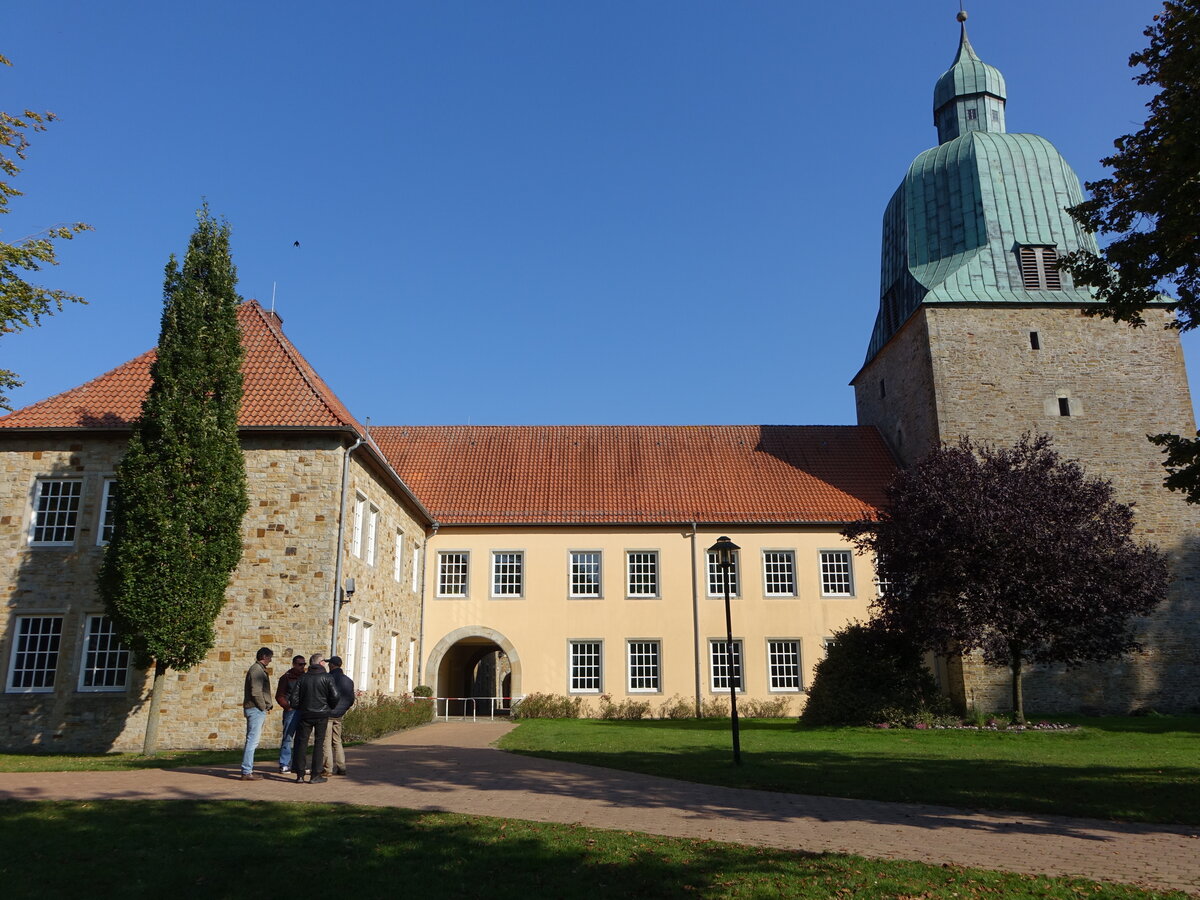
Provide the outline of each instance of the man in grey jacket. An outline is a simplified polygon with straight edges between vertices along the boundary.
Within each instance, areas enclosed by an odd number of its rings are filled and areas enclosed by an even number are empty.
[[[267,668],[273,657],[273,652],[270,648],[262,647],[257,651],[255,663],[248,670],[245,678],[243,711],[246,719],[246,735],[244,751],[241,767],[241,781],[259,780],[261,776],[253,772],[255,753],[267,715],[273,705],[270,678]]]
[[[324,769],[321,776],[338,775],[346,775],[346,769],[344,751],[342,743],[342,718],[355,702],[355,687],[353,681],[342,669],[342,658],[333,655],[328,661],[330,672],[339,693],[339,701],[330,716],[324,747]]]

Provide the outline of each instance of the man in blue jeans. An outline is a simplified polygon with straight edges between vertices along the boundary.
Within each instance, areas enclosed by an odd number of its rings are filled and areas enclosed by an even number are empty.
[[[268,712],[272,709],[270,678],[267,668],[273,657],[273,652],[270,648],[262,647],[257,651],[255,663],[248,670],[245,679],[243,708],[246,721],[246,734],[245,747],[241,767],[241,781],[259,780],[261,776],[253,772],[254,756]]]
[[[281,774],[290,774],[295,732],[300,720],[300,712],[291,708],[288,695],[293,684],[305,674],[306,656],[297,655],[292,658],[292,668],[283,673],[279,681],[274,700],[283,708],[283,730],[279,760],[279,770]]]

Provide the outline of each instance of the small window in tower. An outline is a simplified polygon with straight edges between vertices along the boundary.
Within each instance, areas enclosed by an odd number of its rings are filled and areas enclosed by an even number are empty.
[[[1021,245],[1018,249],[1018,258],[1023,287],[1027,290],[1062,290],[1060,273],[1057,265],[1058,259],[1055,247],[1046,245]]]
[[[1059,416],[1069,417],[1071,414],[1069,397],[1058,397]]]
[[[882,378],[879,383],[879,390],[881,399],[886,397],[886,389],[885,382]]]
[[[968,121],[973,121],[977,119],[977,110],[973,108],[968,108],[966,111],[966,117]]]
[[[1040,339],[1037,331],[1030,331],[1029,336],[1030,346],[1032,350],[1040,350]]]

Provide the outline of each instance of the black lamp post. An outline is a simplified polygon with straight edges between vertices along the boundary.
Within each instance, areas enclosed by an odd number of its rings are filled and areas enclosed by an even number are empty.
[[[730,573],[734,565],[734,553],[741,549],[727,537],[723,536],[707,551],[716,555],[716,564],[722,572],[727,634],[726,655],[731,704],[731,722],[734,764],[741,765],[739,727],[736,701],[736,690],[741,677],[740,659],[735,669],[734,660],[734,648],[731,623],[730,596]]]

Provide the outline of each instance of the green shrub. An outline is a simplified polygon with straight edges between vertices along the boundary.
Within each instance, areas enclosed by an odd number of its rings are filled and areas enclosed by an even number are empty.
[[[668,719],[672,720],[689,719],[695,717],[695,711],[693,702],[675,694],[661,705],[656,714],[659,719]]]
[[[870,725],[888,721],[884,711],[896,718],[907,716],[948,716],[951,711],[948,699],[939,693],[932,675],[924,664],[923,654],[902,635],[887,631],[874,621],[868,624],[852,623],[838,632],[824,659],[818,663],[806,706],[799,720],[805,725]]]
[[[586,714],[583,705],[583,698],[541,693],[532,693],[514,702],[511,715],[515,719],[553,718],[551,719],[578,718]]]
[[[369,740],[430,722],[434,716],[433,703],[426,699],[403,696],[376,694],[361,697],[345,715],[342,726],[344,741],[358,741]]]
[[[431,686],[425,685],[418,685],[413,688],[412,693],[414,697],[434,697],[434,692]]]
[[[755,699],[739,700],[739,715],[743,715],[749,718],[787,718],[791,713],[791,698],[783,696],[779,696],[771,699]]]
[[[627,699],[618,704],[613,704],[610,695],[601,695],[601,701],[599,717],[603,719],[618,720],[639,720],[649,715],[651,711],[651,703],[647,701],[638,701],[631,699]]]
[[[728,697],[723,697],[715,696],[702,699],[701,707],[701,718],[726,718],[731,717],[731,705]]]

